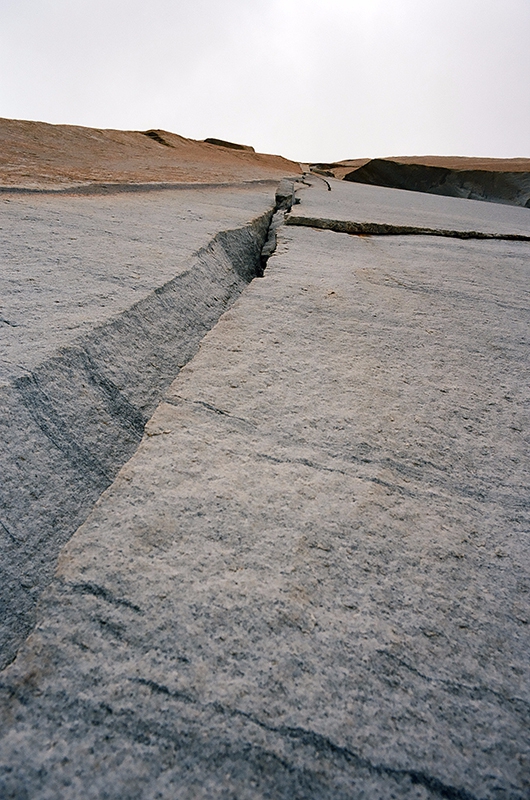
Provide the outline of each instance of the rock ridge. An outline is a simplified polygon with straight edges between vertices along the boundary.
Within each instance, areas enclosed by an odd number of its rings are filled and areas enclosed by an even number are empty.
[[[530,208],[530,171],[524,172],[494,171],[475,169],[459,169],[410,163],[406,164],[384,159],[374,159],[345,175],[342,180],[405,190],[423,192],[440,195],[515,205]]]

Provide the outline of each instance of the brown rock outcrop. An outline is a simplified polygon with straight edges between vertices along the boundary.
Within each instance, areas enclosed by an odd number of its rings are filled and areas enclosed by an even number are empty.
[[[375,159],[344,175],[343,180],[360,183],[450,196],[530,207],[530,163],[526,171],[493,169],[465,169],[429,164],[407,163],[383,159]]]
[[[255,153],[248,148],[235,149],[189,139],[170,132],[154,129],[142,132],[101,129],[18,120],[0,119],[0,187],[43,188],[65,188],[81,184],[102,183],[119,183],[144,184],[165,182],[188,183],[232,183],[255,180],[278,179],[287,174],[301,173],[300,165],[279,156]]]

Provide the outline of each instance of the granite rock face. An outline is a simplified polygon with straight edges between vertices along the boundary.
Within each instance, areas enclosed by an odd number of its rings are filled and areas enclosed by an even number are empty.
[[[0,794],[7,798],[372,798],[524,799],[530,787],[528,488],[528,284],[530,243],[414,236],[362,237],[288,226],[276,230],[277,245],[262,279],[253,281],[203,340],[197,354],[180,372],[146,427],[142,443],[61,553],[56,574],[40,605],[38,624],[1,680]],[[301,206],[336,216],[336,197],[317,185],[300,192]]]
[[[188,190],[137,195],[77,197],[13,196],[4,198],[2,361],[0,365],[0,537],[2,553],[0,572],[0,667],[9,662],[34,623],[36,601],[53,573],[57,552],[86,517],[91,507],[141,441],[144,426],[179,369],[194,355],[201,339],[260,269],[260,254],[274,206],[274,186],[212,191]]]
[[[313,191],[301,191],[302,202],[294,207],[288,220],[289,224],[308,225],[323,229],[336,227],[341,232],[391,235],[401,233],[408,234],[451,235],[455,238],[481,238],[530,239],[530,215],[527,209],[460,198],[452,198],[356,183],[348,183],[336,180],[326,181],[316,176],[311,179],[314,184]],[[326,183],[332,187],[332,192],[326,191]]]
[[[444,167],[415,164],[404,164],[385,159],[373,159],[368,163],[345,175],[343,180],[360,183],[434,194],[530,207],[530,172],[506,172],[466,169],[455,170]]]

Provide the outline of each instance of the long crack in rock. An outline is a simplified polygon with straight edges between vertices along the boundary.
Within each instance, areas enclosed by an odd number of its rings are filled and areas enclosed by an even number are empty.
[[[294,206],[286,222],[290,225],[304,225],[348,233],[371,235],[404,235],[411,234],[448,236],[458,238],[495,238],[526,241],[530,236],[530,215],[528,209],[482,202],[474,200],[447,197],[335,180],[329,180],[333,190],[329,193],[318,176],[306,175],[303,179],[313,187],[299,192],[300,204]]]
[[[183,218],[190,235],[189,243],[179,239],[178,224],[172,238],[184,261],[180,264],[156,247],[157,226],[163,231],[165,220],[156,220],[157,204],[145,209],[145,200],[121,199],[81,201],[54,227],[66,246],[51,277],[38,274],[38,266],[22,262],[28,256],[11,240],[7,249],[4,302],[13,302],[13,313],[21,322],[11,338],[5,340],[4,380],[0,386],[0,470],[2,477],[0,500],[2,559],[0,574],[0,667],[9,662],[34,623],[36,602],[52,575],[59,550],[86,517],[91,507],[141,441],[143,429],[168,385],[197,350],[201,339],[260,269],[260,253],[272,215],[270,192],[218,192],[219,209],[201,200],[201,193],[178,193],[167,200],[166,217],[194,206],[207,222],[197,219],[197,237],[192,235],[193,219]],[[116,252],[134,262],[123,265],[105,263],[113,254],[112,241],[106,253],[94,252],[94,243],[89,241],[82,270],[76,264],[84,253],[67,245],[85,237],[94,215],[100,214],[114,238],[127,236],[114,222],[120,212],[141,214],[147,211],[144,225],[130,231],[133,236],[146,229],[155,240],[149,255],[156,261],[151,276],[146,275],[143,252],[137,256],[135,242],[113,245]],[[44,236],[49,214],[62,213],[64,200],[43,199],[9,204],[11,217],[37,249],[36,259],[51,258],[50,244],[40,239],[36,223],[41,221]],[[76,291],[79,280],[94,305],[103,283],[102,307],[110,306],[110,319],[79,336],[85,325],[86,298]],[[247,204],[262,212],[245,225],[208,236],[225,204],[224,221],[252,216],[253,211],[239,211],[237,206]],[[31,281],[40,280],[33,299],[26,289],[27,307],[22,307],[12,287],[23,268]],[[65,309],[57,321],[64,344],[58,351],[53,331],[54,296]],[[124,286],[120,295],[117,273],[121,270]],[[42,352],[30,351],[34,336]],[[193,253],[194,240],[206,243]],[[16,346],[25,337],[30,348]],[[103,271],[111,270],[105,288]],[[60,285],[65,278],[74,280],[73,285]],[[13,362],[25,357],[25,367]]]
[[[0,795],[7,798],[250,798],[321,799],[526,800],[530,783],[529,599],[528,332],[529,242],[421,236],[348,237],[326,230],[281,225],[262,280],[253,281],[202,340],[200,349],[180,372],[147,423],[141,443],[60,554],[56,574],[41,600],[36,628],[1,678]],[[298,190],[302,216],[351,220],[359,189],[388,224],[402,224],[408,204],[396,191],[333,182],[331,192],[318,182]],[[506,233],[523,234],[527,210],[500,206],[481,213],[473,201],[427,198],[445,205],[410,208],[410,222],[438,213],[440,226]]]
[[[292,216],[285,217],[285,224],[295,226],[308,227],[353,235],[375,235],[379,236],[398,235],[420,235],[437,236],[461,239],[494,239],[510,241],[530,241],[530,235],[505,233],[499,234],[470,230],[455,230],[439,228],[434,229],[402,225],[390,225],[378,223],[314,218],[314,217]]]

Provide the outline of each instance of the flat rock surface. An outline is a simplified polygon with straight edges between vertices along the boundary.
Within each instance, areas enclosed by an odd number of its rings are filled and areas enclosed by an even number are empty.
[[[350,183],[329,179],[333,191],[328,192],[325,183],[314,175],[309,180],[315,185],[313,190],[299,193],[301,203],[293,208],[291,216],[344,221],[424,228],[432,230],[448,230],[501,235],[517,235],[530,236],[530,210],[526,209],[466,199],[445,197],[376,186]]]
[[[198,188],[85,196],[0,194],[0,384],[18,374],[23,374],[61,348],[120,314],[187,269],[191,255],[208,244],[218,231],[240,227],[273,206],[276,181],[244,187]]]
[[[57,575],[40,608],[38,626],[2,678],[2,797],[61,798],[432,798],[524,800],[530,789],[528,489],[528,243],[448,240],[434,237],[355,237],[329,232],[284,227],[263,279],[255,280],[203,341],[199,353],[181,372],[147,426],[143,442],[61,554]]]

